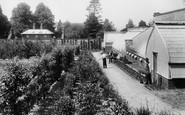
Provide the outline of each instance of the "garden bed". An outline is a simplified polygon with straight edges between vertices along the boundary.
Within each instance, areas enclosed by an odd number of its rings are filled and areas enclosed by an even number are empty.
[[[130,76],[134,78],[139,81],[143,81],[145,78],[146,77],[142,75],[137,71],[139,70],[137,70],[131,66],[128,65],[130,64],[126,64],[123,62],[118,60],[114,60],[114,64],[116,65]]]

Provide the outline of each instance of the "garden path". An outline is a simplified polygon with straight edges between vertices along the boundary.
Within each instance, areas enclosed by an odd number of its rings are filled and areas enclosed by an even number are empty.
[[[142,106],[147,106],[155,113],[157,113],[163,110],[175,113],[176,114],[180,113],[181,115],[185,115],[185,109],[184,111],[175,109],[170,105],[162,101],[159,97],[155,96],[155,92],[153,91],[148,90],[143,84],[140,84],[140,82],[134,79],[128,75],[115,65],[113,64],[108,64],[108,67],[102,70],[109,79],[111,83],[118,92],[120,96],[127,100],[130,107],[134,108],[138,108]],[[98,52],[93,52],[93,55],[97,61],[98,61],[102,68],[102,60],[99,60],[101,56],[102,55]]]

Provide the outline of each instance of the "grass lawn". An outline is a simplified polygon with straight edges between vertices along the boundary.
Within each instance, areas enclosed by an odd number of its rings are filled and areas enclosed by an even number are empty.
[[[163,101],[171,105],[173,106],[171,107],[178,109],[185,110],[185,89],[176,89],[172,90],[168,90],[154,91],[156,96],[160,97]]]

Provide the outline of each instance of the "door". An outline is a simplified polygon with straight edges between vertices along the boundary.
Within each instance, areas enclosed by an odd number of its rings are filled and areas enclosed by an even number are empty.
[[[158,85],[158,79],[157,76],[158,78],[157,73],[157,57],[158,53],[157,52],[153,52],[153,81],[157,83]]]

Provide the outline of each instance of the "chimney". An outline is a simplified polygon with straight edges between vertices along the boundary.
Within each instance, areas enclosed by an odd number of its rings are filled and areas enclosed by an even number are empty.
[[[35,29],[35,23],[33,23],[33,29]]]
[[[43,23],[41,23],[40,28],[41,29],[43,29]]]

